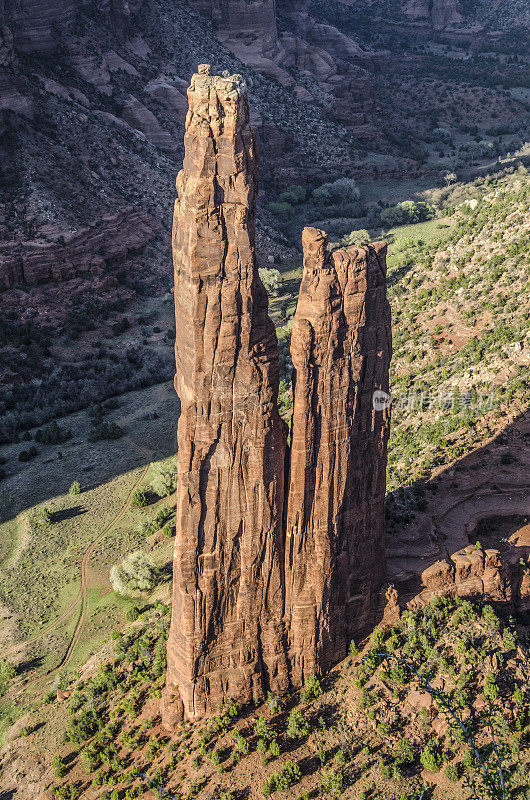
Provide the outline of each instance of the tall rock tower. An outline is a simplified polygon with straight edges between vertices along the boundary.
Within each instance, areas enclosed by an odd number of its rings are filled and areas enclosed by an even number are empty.
[[[172,626],[169,634],[167,687],[163,701],[166,724],[183,712],[188,719],[215,713],[226,696],[246,701],[263,695],[264,686],[283,693],[288,686],[283,625],[283,521],[286,427],[278,413],[279,356],[274,326],[268,315],[268,297],[258,275],[254,252],[258,159],[249,114],[246,87],[240,76],[212,77],[208,66],[201,66],[188,91],[189,110],[186,122],[184,166],[177,179],[178,198],[175,204],[173,232],[176,316],[176,389],[182,403],[178,429],[178,478]]]
[[[386,295],[385,244],[327,252],[327,237],[321,230],[306,228],[303,233],[303,275],[292,333],[291,350],[294,372],[294,408],[292,426],[291,465],[286,533],[286,621],[290,636],[291,681],[297,687],[310,675],[324,672],[346,656],[350,641],[366,630],[376,605],[376,594],[385,576],[384,515],[386,452],[390,418],[389,408],[374,408],[374,392],[388,392],[388,373],[391,353],[390,310]]]
[[[217,713],[224,698],[261,699],[267,689],[280,694],[300,685],[309,675],[322,673],[345,656],[350,640],[370,625],[384,575],[384,498],[389,409],[373,403],[374,393],[387,391],[391,350],[390,313],[386,295],[385,245],[328,252],[326,234],[310,227],[303,232],[304,272],[292,335],[294,402],[290,460],[288,456],[287,429],[278,412],[279,357],[274,327],[268,316],[268,298],[257,272],[254,243],[257,184],[257,157],[245,85],[240,76],[213,77],[206,65],[192,79],[186,125],[184,166],[178,177],[173,230],[176,320],[176,388],[182,404],[178,428],[178,477],[172,620],[168,643],[167,683],[162,702],[164,722],[170,729],[181,716],[192,719]]]

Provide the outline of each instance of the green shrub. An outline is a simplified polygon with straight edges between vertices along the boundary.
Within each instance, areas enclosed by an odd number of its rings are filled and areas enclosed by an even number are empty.
[[[81,487],[79,481],[74,481],[71,485],[68,491],[69,495],[79,495],[81,492]]]
[[[278,201],[282,203],[288,203],[292,205],[297,205],[305,202],[307,195],[307,189],[300,185],[293,185],[281,193],[278,197]]]
[[[175,491],[177,482],[177,467],[176,458],[168,462],[160,462],[152,466],[154,474],[151,483],[152,490],[160,497],[167,497]]]
[[[149,503],[149,499],[147,494],[144,490],[137,488],[133,493],[131,497],[131,503],[133,507],[137,508],[146,507]]]
[[[238,732],[234,732],[233,737],[235,749],[238,753],[242,755],[246,755],[249,753],[250,747],[248,743],[244,737]]]
[[[172,525],[168,523],[168,524],[164,525],[161,530],[162,534],[167,538],[172,538],[175,534],[175,526]]]
[[[291,739],[301,738],[309,734],[309,725],[307,721],[300,712],[293,708],[289,715],[286,733],[287,737]]]
[[[281,700],[277,697],[271,692],[269,691],[267,695],[267,702],[269,709],[269,711],[273,714],[279,713],[282,709],[282,705]]]
[[[66,766],[61,756],[57,755],[52,758],[52,769],[53,767],[55,777],[62,778],[66,773]]]
[[[313,698],[316,698],[322,695],[323,691],[320,682],[317,677],[313,676],[309,676],[306,680],[303,688],[300,694],[300,699],[304,703]]]
[[[295,211],[293,207],[290,203],[286,202],[272,202],[267,204],[267,209],[281,220],[286,221],[290,220],[294,215]]]
[[[434,208],[427,203],[422,201],[417,202],[408,200],[401,202],[392,207],[381,210],[381,223],[388,227],[393,227],[421,222],[431,219],[434,215]]]
[[[261,738],[269,740],[272,736],[272,730],[267,722],[264,717],[260,716],[257,720],[254,726],[254,732],[255,736]]]
[[[35,436],[35,441],[47,445],[54,445],[63,443],[72,437],[70,429],[61,428],[56,421],[53,421],[43,428],[36,431]]]
[[[435,740],[430,740],[422,750],[420,754],[420,760],[423,767],[430,772],[438,772],[442,766],[443,758],[439,743]]]
[[[101,717],[96,713],[94,709],[90,708],[82,711],[77,715],[70,717],[67,724],[67,733],[70,741],[78,744],[88,740],[98,731],[101,721]]]
[[[272,739],[270,743],[268,748],[268,752],[271,758],[277,758],[280,754],[280,747],[278,742],[276,739]]]
[[[491,672],[489,672],[486,677],[483,693],[485,698],[492,700],[498,699],[499,695],[499,690],[498,686],[496,682],[495,675]]]
[[[88,436],[88,441],[92,443],[100,441],[113,440],[119,439],[123,435],[123,431],[120,426],[115,423],[110,423],[103,421],[92,425],[91,429]]]
[[[363,229],[358,230],[354,230],[342,237],[340,241],[340,245],[344,247],[349,247],[353,246],[366,245],[370,243],[371,239],[370,235],[367,230]]]
[[[164,506],[157,510],[155,518],[155,523],[158,528],[161,529],[170,517],[172,513],[172,509],[166,506]]]
[[[354,640],[351,640],[348,651],[350,655],[354,655],[358,654],[359,650],[357,645]]]
[[[449,781],[453,782],[457,782],[459,779],[459,772],[457,766],[454,764],[448,764],[445,768],[444,772],[445,776]]]
[[[273,296],[278,296],[281,284],[281,275],[279,270],[271,268],[259,268],[259,276],[267,292]]]
[[[36,525],[44,527],[50,525],[53,521],[53,516],[51,511],[46,507],[41,507],[37,512],[35,516],[35,521]]]
[[[279,770],[272,774],[268,779],[264,787],[264,793],[267,797],[272,791],[288,789],[298,781],[300,780],[301,776],[299,765],[295,762],[289,760],[284,763]],[[268,792],[265,791],[265,787],[267,787]]]
[[[131,553],[119,564],[112,567],[110,573],[110,582],[115,592],[125,596],[134,596],[137,592],[150,591],[157,584],[160,578],[160,573],[154,563],[146,554],[141,551],[135,551]]]
[[[505,628],[503,632],[503,643],[505,648],[510,651],[516,649],[516,638],[514,632],[508,628]]]
[[[342,773],[336,771],[332,769],[322,772],[321,781],[321,788],[322,792],[327,793],[334,797],[338,796],[342,793],[344,780]]]
[[[4,659],[0,659],[0,697],[4,694],[13,678],[15,677],[16,673],[16,669],[11,663]]]
[[[353,179],[345,177],[335,180],[334,182],[326,183],[313,190],[311,198],[314,203],[325,205],[353,203],[358,201],[360,197],[360,191]]]

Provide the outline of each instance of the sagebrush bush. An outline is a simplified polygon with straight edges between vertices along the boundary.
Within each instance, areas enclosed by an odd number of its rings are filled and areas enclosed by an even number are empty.
[[[135,551],[127,556],[120,564],[113,566],[110,572],[110,578],[111,584],[115,592],[125,596],[133,596],[139,592],[151,590],[157,584],[159,577],[159,572],[154,563],[146,554],[141,551]]]
[[[281,283],[281,275],[278,269],[271,268],[259,268],[259,276],[264,286],[268,293],[274,296],[278,295]]]
[[[316,204],[331,205],[337,203],[354,203],[360,199],[360,191],[353,179],[344,177],[338,179],[333,182],[323,184],[312,192],[312,199]]]
[[[169,461],[162,462],[152,465],[152,469],[153,477],[151,483],[151,487],[153,492],[160,497],[166,497],[175,491],[177,483],[177,459],[175,458]]]

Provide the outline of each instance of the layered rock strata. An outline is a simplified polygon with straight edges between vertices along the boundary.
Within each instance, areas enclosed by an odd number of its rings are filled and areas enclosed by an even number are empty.
[[[0,249],[0,291],[21,285],[36,286],[52,282],[56,283],[103,270],[107,273],[136,253],[141,252],[160,230],[160,224],[154,217],[137,208],[128,208],[118,214],[105,216],[87,228],[82,229],[55,243],[11,243]]]
[[[386,245],[379,243],[369,247],[341,249],[329,254],[327,237],[321,230],[306,228],[303,233],[304,269],[290,346],[295,377],[290,479],[286,534],[286,615],[290,638],[291,680],[299,686],[307,676],[324,671],[345,657],[351,640],[367,629],[381,584],[385,576],[384,511],[386,452],[391,410],[384,401],[374,406],[374,392],[388,392],[388,374],[391,352],[390,310],[386,295]]]
[[[262,696],[265,685],[281,693],[288,685],[283,633],[282,532],[286,427],[278,413],[279,356],[274,326],[268,315],[268,297],[258,275],[254,252],[257,181],[257,152],[250,123],[246,87],[239,77],[212,77],[205,66],[192,78],[186,124],[184,169],[178,175],[173,234],[176,313],[176,388],[182,404],[177,436],[179,448],[173,614],[168,646],[168,688],[163,702],[167,720],[179,714],[182,703],[188,719],[215,712],[225,696],[247,701]]]
[[[169,728],[183,715],[191,719],[215,713],[227,696],[246,702],[270,690],[281,694],[344,657],[349,640],[368,623],[378,585],[384,576],[383,508],[389,411],[372,407],[373,390],[387,390],[390,353],[390,315],[385,293],[385,246],[327,252],[325,234],[310,228],[304,232],[304,273],[291,348],[296,373],[290,478],[285,481],[288,452],[286,429],[277,409],[279,363],[277,339],[255,261],[254,230],[257,187],[257,157],[245,86],[239,76],[213,77],[204,65],[192,79],[186,125],[184,166],[178,177],[173,231],[176,319],[176,388],[181,400],[172,624],[169,636],[167,684],[163,699],[164,721]]]
[[[246,40],[247,44],[255,42],[257,47],[262,54],[272,55],[276,49],[278,35],[276,23],[276,5],[275,0],[193,0],[193,5],[198,10],[211,16],[223,39],[238,40]]]

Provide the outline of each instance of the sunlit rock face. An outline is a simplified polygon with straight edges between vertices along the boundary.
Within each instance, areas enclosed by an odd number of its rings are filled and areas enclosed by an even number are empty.
[[[388,392],[388,376],[391,353],[390,309],[386,296],[386,245],[341,249],[329,254],[325,232],[307,227],[303,233],[304,267],[291,341],[291,349],[295,380],[285,566],[287,627],[290,641],[291,680],[298,686],[310,675],[325,671],[346,656],[350,641],[369,628],[379,589],[385,576],[384,533],[384,510],[386,455],[391,410],[386,403],[374,403],[374,393]]]
[[[255,258],[254,233],[257,181],[257,152],[249,120],[248,94],[240,77],[211,77],[206,67],[192,79],[186,125],[184,167],[178,177],[173,233],[176,315],[176,387],[182,406],[178,429],[178,490],[172,625],[168,645],[168,690],[165,697],[166,715],[178,714],[181,703],[188,719],[216,712],[226,696],[244,701],[262,697],[265,686],[282,693],[289,686],[283,636],[282,537],[286,427],[278,413],[279,356],[274,326],[268,315],[268,297],[258,275]]]
[[[283,694],[310,675],[324,672],[344,656],[351,639],[369,627],[384,577],[384,496],[389,407],[373,405],[374,392],[387,392],[391,345],[384,244],[328,253],[326,234],[310,227],[303,232],[304,270],[293,330],[294,399],[290,459],[286,426],[278,412],[279,357],[275,328],[269,317],[267,294],[257,274],[254,237],[257,188],[257,156],[245,85],[240,76],[213,77],[205,64],[192,79],[186,123],[184,166],[178,177],[173,229],[176,324],[176,389],[182,402],[178,428],[178,474],[172,620],[169,634],[167,683],[162,702],[164,724],[171,729],[180,718],[193,719],[217,713],[226,698],[245,702],[262,699],[267,691]]]

